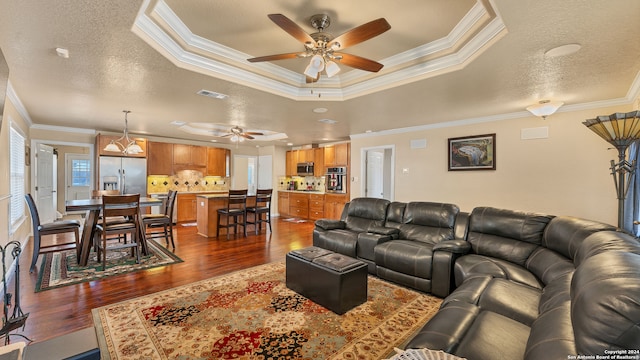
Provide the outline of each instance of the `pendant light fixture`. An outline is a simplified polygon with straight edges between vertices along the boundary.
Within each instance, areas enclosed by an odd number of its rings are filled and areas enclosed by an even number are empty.
[[[116,140],[111,140],[109,144],[103,149],[104,151],[115,152],[119,152],[126,155],[133,155],[143,153],[143,149],[136,143],[135,139],[130,139],[128,133],[128,121],[127,116],[131,111],[127,110],[123,110],[125,117],[125,124],[123,136]]]

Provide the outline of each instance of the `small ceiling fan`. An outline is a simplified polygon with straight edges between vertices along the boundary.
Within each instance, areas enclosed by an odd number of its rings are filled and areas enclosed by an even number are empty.
[[[285,53],[258,57],[246,59],[250,62],[258,62],[311,57],[311,61],[305,70],[308,82],[318,81],[321,71],[325,70],[328,78],[341,71],[336,62],[358,69],[373,72],[377,72],[384,66],[375,61],[351,54],[336,52],[368,40],[385,32],[391,28],[390,24],[382,17],[354,28],[339,36],[334,38],[330,33],[324,32],[329,26],[331,22],[330,16],[323,14],[313,15],[310,20],[312,26],[318,31],[311,34],[306,33],[302,28],[282,14],[271,14],[267,16],[278,26],[304,44],[304,52]]]
[[[255,139],[254,136],[263,136],[264,134],[260,132],[246,132],[241,128],[239,126],[235,126],[231,128],[230,128],[228,133],[220,136],[221,137],[231,137],[236,136],[236,140],[239,140],[240,137],[251,140]]]

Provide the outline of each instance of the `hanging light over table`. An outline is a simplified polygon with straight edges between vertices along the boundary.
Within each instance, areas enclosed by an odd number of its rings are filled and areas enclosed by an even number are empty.
[[[128,121],[127,116],[131,111],[127,110],[123,110],[125,117],[125,124],[123,136],[116,140],[111,140],[109,144],[102,150],[112,152],[118,152],[122,153],[126,155],[132,155],[139,154],[144,152],[142,148],[136,143],[135,139],[130,139],[128,133]]]

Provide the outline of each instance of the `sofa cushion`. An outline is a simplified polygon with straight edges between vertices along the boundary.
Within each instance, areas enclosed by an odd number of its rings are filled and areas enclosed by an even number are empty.
[[[525,263],[525,267],[530,271],[545,284],[552,282],[556,279],[562,277],[567,274],[572,273],[575,269],[573,261],[554,251],[541,246],[540,246],[535,249]]]
[[[577,354],[603,354],[605,350],[619,350],[638,349],[640,345],[640,284],[638,271],[640,267],[640,254],[616,251],[609,251],[587,258],[575,271],[571,286],[571,318],[575,335]]]
[[[574,261],[577,267],[590,257],[604,252],[613,251],[617,251],[630,252],[640,254],[640,243],[638,239],[626,233],[615,231],[602,231],[593,234],[584,239],[583,243],[576,253]]]
[[[547,215],[484,207],[474,208],[470,216],[467,239],[471,244],[474,253],[505,260],[523,266],[530,255],[542,242],[542,237],[546,226],[553,217]]]
[[[443,304],[439,310],[419,332],[407,345],[406,348],[427,348],[437,350],[442,350],[450,353],[454,353],[461,339],[464,338],[480,311],[479,307],[463,302],[451,302],[453,303]]]
[[[454,268],[455,283],[458,286],[469,278],[479,276],[489,276],[506,279],[524,284],[534,288],[542,289],[543,285],[530,271],[523,267],[505,260],[500,259],[487,256],[472,254],[468,254],[457,259]]]
[[[608,224],[569,216],[560,216],[551,220],[549,224],[545,229],[542,244],[545,248],[551,249],[569,259],[574,259],[577,252],[581,245],[583,240],[595,232],[607,230],[616,230],[613,226]]]
[[[465,336],[458,346],[454,354],[458,356],[465,357],[469,359],[486,360],[504,360],[523,359],[531,328],[519,322],[499,314],[488,311],[480,311],[468,331],[469,336]]]
[[[320,231],[314,230],[314,238],[313,245],[321,248],[356,258],[356,251],[358,234],[359,233],[344,229],[336,229],[329,231]]]
[[[425,243],[407,240],[393,240],[376,246],[374,250],[375,260],[377,266],[393,270],[408,275],[426,279],[431,279],[431,274],[433,249],[433,245]]]
[[[425,242],[431,244],[436,244],[444,240],[450,239],[454,239],[454,229],[456,217],[459,212],[459,208],[455,205],[451,204],[424,202],[411,202],[406,205],[402,222],[398,227],[399,231],[398,239],[404,239]]]
[[[346,229],[356,232],[366,232],[371,227],[377,226],[378,227],[383,226],[386,216],[387,208],[390,203],[389,200],[373,198],[356,198],[351,201],[347,210],[346,220],[344,220]]]
[[[570,315],[570,302],[566,301],[559,306],[553,308],[540,314],[531,327],[530,335],[526,345],[525,359],[567,359],[568,355],[576,355],[577,353],[575,346],[574,335]]]

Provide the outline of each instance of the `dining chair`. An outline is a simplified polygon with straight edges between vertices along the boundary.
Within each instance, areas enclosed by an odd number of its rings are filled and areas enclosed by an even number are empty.
[[[158,238],[164,237],[166,241],[166,245],[168,246],[170,240],[172,248],[175,248],[173,233],[173,215],[174,207],[177,196],[177,191],[169,190],[167,198],[163,205],[163,214],[145,214],[140,218],[142,219],[143,231],[147,239]],[[163,232],[155,231],[148,232],[148,230],[155,229],[163,228]]]
[[[97,224],[97,236],[100,236],[100,241],[95,241],[98,260],[102,259],[102,270],[106,270],[106,254],[107,250],[117,250],[125,248],[131,248],[132,256],[136,256],[136,262],[140,264],[140,257],[139,244],[145,239],[138,236],[140,228],[139,219],[139,208],[140,194],[133,194],[129,195],[102,195],[102,221]],[[112,244],[108,246],[107,242],[109,235],[124,235],[124,240],[122,243]],[[106,220],[110,217],[118,217],[118,216],[126,218],[127,222],[111,223]],[[127,242],[126,234],[130,234],[130,241]]]
[[[247,220],[247,224],[254,224],[256,235],[261,229],[262,223],[267,223],[269,228],[269,232],[272,232],[271,225],[271,209],[272,189],[257,189],[256,194],[256,199],[255,206],[247,207],[247,214],[253,214],[253,221]]]
[[[30,272],[34,271],[36,267],[36,263],[39,255],[47,253],[67,250],[76,248],[76,254],[79,258],[80,244],[79,230],[81,226],[80,222],[76,220],[68,220],[56,221],[51,223],[41,224],[37,208],[31,194],[25,194],[25,199],[28,205],[32,221],[33,231],[33,254],[30,268]],[[49,245],[42,246],[42,236],[47,235],[61,234],[74,232],[74,242],[65,241],[59,243],[57,237],[55,242]]]
[[[229,190],[226,207],[217,210],[217,222],[216,237],[219,237],[220,228],[227,228],[227,239],[229,238],[230,228],[234,227],[234,234],[237,236],[238,226],[242,226],[245,238],[247,236],[246,227],[246,217],[247,213],[246,210],[247,189],[242,190]],[[225,224],[221,224],[221,217],[223,216],[227,218]],[[239,217],[243,218],[241,222],[237,221]],[[234,222],[231,222],[232,218]]]

